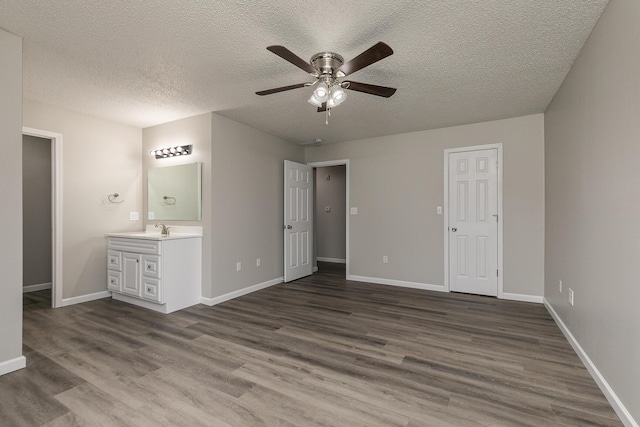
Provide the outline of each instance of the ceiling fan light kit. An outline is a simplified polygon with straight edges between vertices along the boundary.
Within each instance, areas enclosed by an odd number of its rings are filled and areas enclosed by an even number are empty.
[[[316,86],[308,102],[316,107],[318,112],[326,112],[326,121],[327,125],[331,109],[343,103],[347,97],[346,89],[388,98],[394,94],[397,89],[387,87],[349,81],[338,80],[393,54],[393,50],[383,42],[379,42],[350,61],[345,64],[343,57],[333,52],[321,52],[313,55],[308,63],[283,46],[276,45],[267,47],[268,50],[310,74],[316,80],[309,83],[302,83],[256,92],[256,94],[262,96],[303,87]]]

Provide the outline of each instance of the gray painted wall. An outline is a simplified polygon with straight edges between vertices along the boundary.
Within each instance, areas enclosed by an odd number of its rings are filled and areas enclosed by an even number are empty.
[[[213,251],[211,260],[213,279],[212,288],[203,290],[204,297],[214,297],[282,277],[284,273],[283,246],[283,199],[284,159],[304,163],[304,148],[216,114],[212,114],[212,209]],[[236,262],[242,262],[242,270],[236,273]],[[256,268],[256,258],[261,258],[261,266]]]
[[[24,100],[24,126],[63,134],[63,148],[63,299],[71,298],[106,291],[106,241],[104,234],[108,232],[142,230],[142,220],[129,221],[129,212],[141,212],[141,172],[142,166],[141,151],[142,133],[140,129],[52,106]],[[108,203],[107,195],[118,192],[124,202],[119,204]]]
[[[320,257],[345,260],[346,256],[346,240],[345,236],[346,226],[346,219],[345,215],[346,209],[346,166],[341,165],[337,166],[323,167],[316,168],[315,181],[315,201],[315,256]],[[325,211],[326,206],[330,208],[329,212]],[[328,181],[325,176],[331,177]]]
[[[640,252],[638,221],[640,217],[640,83],[640,57],[637,52],[640,41],[640,2],[633,0],[615,0],[610,2],[554,99],[545,112],[546,190],[546,252],[545,297],[550,303],[636,421],[640,422],[640,313],[637,307],[640,300],[640,264],[637,259]],[[567,300],[567,288],[575,290],[575,306],[570,306]],[[559,294],[558,280],[563,280],[564,292]]]
[[[51,168],[51,152],[52,144],[51,140],[32,136],[23,136],[23,158],[22,164],[23,186],[23,286],[52,283],[52,214],[51,193],[52,189]]]
[[[202,284],[203,290],[211,288],[212,273],[211,263],[206,261],[212,258],[212,229],[211,216],[212,208],[211,199],[212,177],[211,144],[211,113],[207,113],[143,129],[143,145],[142,149],[143,163],[143,210],[142,215],[146,224],[155,224],[159,222],[170,225],[194,225],[203,227],[203,243]],[[147,200],[147,173],[149,168],[168,166],[195,162],[202,162],[202,221],[164,221],[148,220],[146,216],[148,211]],[[193,144],[193,152],[190,156],[158,159],[149,155],[149,150],[178,145]]]
[[[0,70],[0,142],[2,153],[0,157],[0,183],[2,195],[2,219],[0,223],[0,270],[0,350],[0,371],[5,363],[21,357],[22,353],[22,174],[21,170],[22,142],[22,39],[0,29],[0,56],[2,63]]]
[[[203,226],[203,274],[202,295],[206,298],[213,298],[251,286],[272,280],[283,276],[283,163],[285,159],[302,162],[304,151],[301,147],[213,113],[209,113],[143,129],[143,190],[144,212],[146,216],[146,172],[148,168],[198,161],[203,163],[202,174],[202,221],[162,221],[167,224],[198,225]],[[187,157],[156,160],[148,154],[150,150],[178,144],[194,144],[193,154]],[[242,262],[242,271],[236,272],[236,262]],[[261,258],[261,266],[256,268],[256,258]],[[145,221],[152,224],[158,221]]]
[[[544,264],[544,122],[542,114],[518,118],[320,146],[306,148],[306,162],[350,159],[350,204],[359,210],[357,215],[350,216],[350,274],[360,276],[437,285],[444,285],[444,216],[436,214],[436,206],[443,206],[444,195],[444,149],[463,146],[503,143],[504,205],[504,292],[537,296],[543,296]],[[389,256],[389,264],[382,264],[382,255]]]

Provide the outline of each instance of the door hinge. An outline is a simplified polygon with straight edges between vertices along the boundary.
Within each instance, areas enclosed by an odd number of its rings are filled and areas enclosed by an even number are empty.
[[[499,270],[496,270],[497,276],[499,276]]]

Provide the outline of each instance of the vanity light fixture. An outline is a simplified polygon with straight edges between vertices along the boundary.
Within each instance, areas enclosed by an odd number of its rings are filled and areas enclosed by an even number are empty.
[[[150,151],[149,154],[157,159],[172,157],[177,156],[189,155],[192,153],[193,145],[182,145],[178,146],[174,146]]]

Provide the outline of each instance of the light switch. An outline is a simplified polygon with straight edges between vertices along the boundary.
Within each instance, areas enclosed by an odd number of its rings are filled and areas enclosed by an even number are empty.
[[[353,215],[357,215],[358,213],[358,208],[356,207],[351,207],[350,210],[350,214]]]
[[[137,212],[130,212],[130,221],[138,221],[139,219],[139,213]]]
[[[149,211],[148,214],[148,218],[149,220],[153,220],[155,219],[155,215],[154,212]]]
[[[443,214],[443,210],[442,206],[437,206],[436,212],[438,215],[442,215]]]

